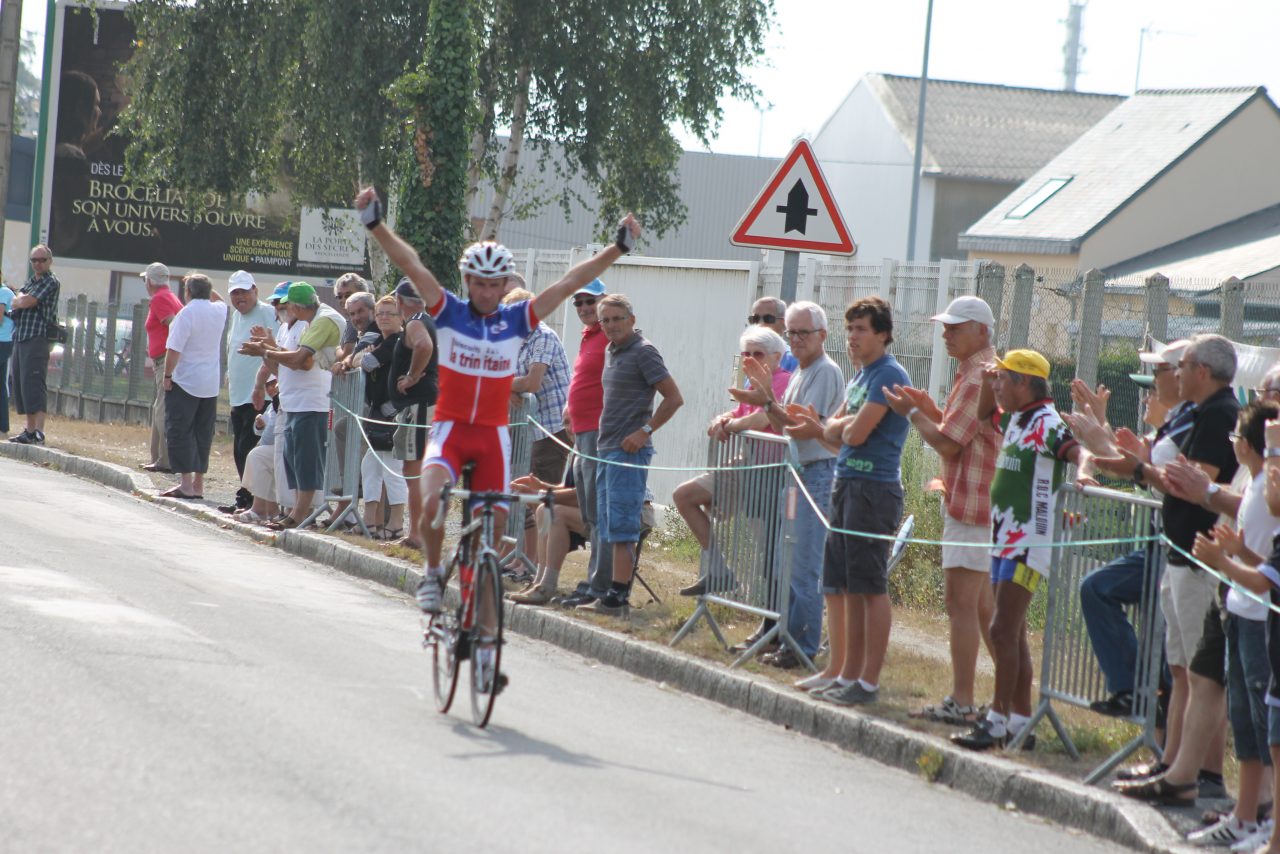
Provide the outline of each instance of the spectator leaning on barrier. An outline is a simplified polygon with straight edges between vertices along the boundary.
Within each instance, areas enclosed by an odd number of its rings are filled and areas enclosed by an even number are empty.
[[[901,483],[901,452],[910,426],[906,417],[889,409],[885,389],[910,386],[910,375],[886,349],[893,340],[892,310],[888,303],[878,296],[856,300],[845,312],[848,356],[858,369],[846,388],[843,407],[824,427],[823,443],[838,450],[830,520],[831,527],[893,537],[901,520],[904,496]],[[841,705],[870,704],[879,698],[879,678],[890,636],[891,614],[887,584],[891,539],[868,540],[832,532],[826,538],[823,572],[823,591],[826,598],[831,657],[825,670],[796,684],[827,701]]]
[[[944,594],[949,623],[953,683],[952,692],[939,703],[926,705],[915,716],[957,725],[975,722],[978,712],[973,691],[980,641],[990,650],[990,623],[994,605],[989,579],[991,530],[989,490],[1000,445],[999,431],[982,414],[983,371],[995,361],[996,353],[991,343],[995,321],[987,302],[973,295],[955,298],[943,313],[931,319],[943,325],[943,338],[947,354],[958,361],[958,369],[944,407],[940,410],[925,390],[905,387],[891,389],[885,396],[887,404],[898,414],[907,417],[925,442],[936,451],[941,459],[943,542],[941,559],[944,572]]]
[[[1270,674],[1265,626],[1268,610],[1266,604],[1235,589],[1228,590],[1224,603],[1226,613],[1228,710],[1236,756],[1239,763],[1239,789],[1235,809],[1213,825],[1192,833],[1188,841],[1203,845],[1235,845],[1256,834],[1252,851],[1270,836],[1271,822],[1262,822],[1260,803],[1272,800],[1270,775],[1264,770],[1270,764],[1266,696]],[[1266,503],[1264,461],[1266,420],[1278,416],[1280,409],[1274,402],[1256,401],[1243,409],[1233,441],[1237,459],[1248,480],[1242,494],[1236,495],[1223,488],[1215,492],[1216,504],[1234,505],[1235,530],[1220,522],[1209,535],[1199,534],[1193,551],[1196,558],[1221,573],[1226,571],[1225,560],[1239,561],[1239,566],[1257,567],[1270,550],[1280,519],[1271,513]],[[1189,750],[1181,750],[1173,766],[1164,774],[1164,787],[1193,798],[1199,791],[1199,759]],[[1201,472],[1204,481],[1195,485],[1201,501],[1208,477]],[[1183,494],[1176,483],[1170,483],[1175,493]]]
[[[0,280],[0,438],[7,438],[10,429],[9,418],[9,385],[8,364],[12,353],[14,324],[9,315],[15,296],[14,292]]]
[[[1132,713],[1138,647],[1136,634],[1125,609],[1140,602],[1148,571],[1159,574],[1164,567],[1151,565],[1150,546],[1144,546],[1099,568],[1085,577],[1080,586],[1080,605],[1095,655],[1106,679],[1107,698],[1090,704],[1095,712],[1112,716],[1126,716]],[[1175,368],[1189,342],[1181,339],[1140,354],[1141,361],[1153,367],[1153,375],[1134,375],[1136,382],[1150,382],[1152,389],[1147,401],[1147,421],[1157,428],[1152,437],[1132,449],[1142,461],[1134,476],[1139,486],[1145,483],[1140,476],[1142,469],[1152,463],[1162,467],[1173,461],[1178,453],[1177,443],[1191,427],[1191,405],[1181,399]],[[1095,413],[1098,420],[1105,422],[1105,399],[1095,399],[1094,407],[1101,405],[1104,411]],[[1073,396],[1081,398],[1087,390],[1077,381],[1073,386]]]
[[[770,329],[780,336],[785,336],[785,316],[787,307],[785,302],[777,297],[767,296],[759,299],[752,305],[751,312],[747,319],[749,325],[758,325]],[[780,364],[781,369],[792,374],[800,365],[788,346],[784,351]]]
[[[376,339],[370,341],[368,333],[362,335],[351,357],[366,374],[365,399],[373,419],[365,424],[364,433],[368,445],[361,463],[361,490],[365,500],[364,509],[365,524],[375,539],[396,540],[402,538],[404,525],[404,506],[409,496],[409,486],[403,478],[403,462],[393,455],[396,427],[382,416],[383,406],[389,402],[393,387],[393,354],[403,334],[403,322],[396,297],[389,295],[379,299],[375,307],[374,317],[377,327]],[[353,300],[364,295],[356,294]]]
[[[181,301],[169,288],[170,273],[166,265],[154,261],[140,274],[149,299],[149,305],[145,323],[147,338],[147,354],[153,363],[155,391],[151,414],[150,460],[140,467],[146,471],[167,473],[171,471],[165,429],[165,408],[164,375],[169,372],[166,368],[165,362],[168,328],[183,306]]]
[[[707,570],[693,584],[680,590],[680,595],[699,596],[706,592],[709,577],[717,582],[727,582],[730,571],[712,538],[710,513],[713,505],[717,473],[706,472],[679,485],[673,493],[673,502],[698,542],[702,551],[701,564]],[[766,325],[750,325],[739,337],[741,358],[758,360],[770,373],[773,398],[781,399],[791,378],[790,372],[781,368],[780,362],[787,349],[783,338]],[[760,406],[741,402],[736,408],[713,418],[707,430],[708,437],[726,442],[729,435],[749,430],[776,432]],[[723,484],[731,475],[723,473],[718,476]]]
[[[10,313],[14,324],[10,379],[10,391],[18,414],[25,416],[26,425],[23,431],[9,440],[18,444],[45,444],[45,435],[43,430],[47,405],[47,379],[50,348],[48,337],[49,326],[57,322],[57,307],[61,285],[51,270],[52,254],[48,246],[39,244],[30,251],[29,260],[33,273],[13,301]]]
[[[218,398],[221,385],[221,337],[227,321],[227,306],[213,289],[210,280],[202,274],[192,272],[183,281],[189,301],[173,320],[168,329],[163,379],[165,394],[165,431],[171,468],[181,477],[179,485],[159,494],[182,499],[203,499],[203,477],[208,468],[208,461],[216,424]]]
[[[512,384],[513,404],[522,404],[521,394],[534,394],[536,403],[531,413],[537,424],[527,425],[524,429],[531,431],[530,473],[547,483],[561,480],[569,451],[569,436],[562,423],[570,382],[569,366],[561,340],[545,322],[541,320],[521,346],[517,357],[516,374]],[[527,551],[536,558],[536,539],[533,534],[534,510],[525,508],[525,534],[533,547]],[[502,304],[510,304],[535,298],[532,293],[522,288],[516,288],[503,295]]]
[[[358,274],[352,272],[341,275],[334,283],[334,292],[339,311],[348,322],[335,355],[340,361],[351,354],[360,335],[372,327],[373,296],[369,293],[369,283]],[[353,313],[352,297],[361,293],[368,294],[368,300],[357,301],[357,305],[363,306],[364,310],[357,307]]]
[[[384,418],[394,417],[402,426],[396,429],[404,441],[396,441],[394,456],[402,462],[402,470],[408,486],[408,533],[400,544],[422,550],[427,523],[421,475],[428,444],[428,425],[432,418],[431,408],[437,403],[439,384],[439,359],[437,327],[415,285],[405,277],[397,285],[393,293],[405,327],[393,350],[391,368],[387,378],[389,407],[384,405],[379,411]]]
[[[262,409],[253,399],[257,373],[262,363],[259,358],[239,353],[241,345],[250,340],[255,327],[269,328],[275,317],[273,309],[259,300],[256,283],[252,275],[240,269],[230,276],[228,286],[228,299],[233,309],[227,336],[227,380],[234,462],[239,476],[243,478],[248,454],[258,443],[259,437],[254,428],[255,422]],[[222,512],[231,513],[251,507],[254,495],[242,485],[233,504],[219,507]]]
[[[780,401],[774,395],[766,368],[752,359],[744,360],[744,370],[753,385],[748,389],[730,389],[731,396],[739,402],[761,406],[774,430],[784,431],[793,445],[795,458],[800,466],[799,478],[808,496],[819,509],[815,512],[809,500],[802,497],[798,503],[791,541],[783,547],[790,548],[791,579],[788,624],[790,633],[810,660],[817,652],[821,639],[823,601],[820,578],[826,533],[824,517],[829,513],[836,453],[821,443],[824,421],[838,411],[843,402],[844,379],[839,367],[823,352],[829,326],[824,310],[814,302],[798,301],[786,309],[786,336],[799,363]],[[762,660],[788,669],[800,662],[791,650],[774,648]],[[736,649],[745,652],[773,630],[773,621],[765,619]]]
[[[1053,554],[1044,545],[1053,541],[1053,495],[1062,482],[1066,462],[1078,465],[1077,481],[1091,483],[1092,459],[1073,436],[1049,397],[1050,364],[1041,354],[1028,350],[1013,350],[997,361],[992,383],[1003,440],[990,490],[993,548],[990,577],[995,588],[995,608],[990,632],[995,664],[995,693],[986,718],[976,722],[970,731],[953,735],[952,742],[969,749],[984,750],[1002,746],[1019,732],[1030,719],[1033,672],[1025,617],[1031,600],[1050,567]]]
[[[296,491],[295,504],[287,515],[269,526],[275,530],[294,528],[304,521],[323,485],[332,375],[330,371],[346,322],[336,311],[320,302],[314,288],[306,282],[293,282],[281,302],[298,322],[307,322],[308,326],[297,340],[297,349],[288,350],[254,339],[242,346],[241,351],[247,355],[261,355],[268,366],[278,370],[281,404],[287,415],[285,434],[285,471],[289,488]]]
[[[549,604],[555,594],[564,558],[572,549],[586,545],[588,533],[578,503],[578,494],[573,482],[573,468],[569,467],[562,483],[548,482],[529,474],[512,480],[511,489],[520,492],[553,492],[555,507],[550,519],[546,519],[547,507],[536,507],[536,519],[539,541],[536,551],[538,567],[533,579],[524,589],[507,596],[513,603],[536,606]]]
[[[613,549],[613,580],[604,597],[577,607],[611,615],[626,614],[647,483],[647,467],[654,454],[651,435],[665,424],[684,403],[676,382],[668,371],[658,350],[635,328],[636,320],[631,304],[624,295],[614,294],[602,298],[596,307],[609,344],[602,378],[603,400],[596,450],[603,462],[596,472],[597,516],[602,544]],[[654,409],[655,394],[661,394],[662,402]]]
[[[596,517],[596,464],[598,431],[603,401],[602,375],[608,341],[600,322],[596,304],[606,293],[605,283],[597,279],[578,290],[573,297],[573,306],[583,327],[569,387],[565,417],[574,436],[574,479],[580,511],[590,534],[591,545],[586,580],[567,596],[553,599],[553,603],[568,608],[592,602],[604,596],[612,580],[612,550],[602,543]]]

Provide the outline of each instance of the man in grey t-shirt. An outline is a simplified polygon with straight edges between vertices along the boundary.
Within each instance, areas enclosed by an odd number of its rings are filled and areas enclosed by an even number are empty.
[[[668,421],[684,401],[657,349],[634,328],[636,320],[631,305],[624,295],[614,294],[603,297],[597,305],[601,324],[608,342],[602,379],[603,404],[597,437],[597,453],[603,461],[596,469],[597,521],[602,547],[613,548],[613,581],[604,598],[578,606],[583,609],[618,616],[626,614],[647,479],[647,466],[654,454],[650,435]],[[653,404],[657,393],[663,399],[655,411]]]
[[[844,380],[840,367],[823,352],[828,326],[825,311],[813,302],[796,302],[786,310],[786,335],[800,367],[792,375],[781,402],[774,399],[769,378],[752,359],[744,364],[752,388],[729,390],[737,401],[762,406],[772,428],[789,436],[797,454],[801,480],[824,517],[829,513],[836,452],[821,442],[822,422],[840,409],[844,401]],[[791,598],[788,615],[789,634],[811,660],[820,645],[823,602],[820,578],[826,533],[825,525],[806,500],[800,500],[796,516],[791,549]],[[770,643],[763,661],[784,668],[797,667],[801,662],[793,650]],[[753,648],[773,630],[773,621],[765,620],[752,635],[736,647],[740,652]]]

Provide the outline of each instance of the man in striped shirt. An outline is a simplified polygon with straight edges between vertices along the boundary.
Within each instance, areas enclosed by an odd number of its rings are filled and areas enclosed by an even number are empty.
[[[979,639],[991,650],[990,625],[994,606],[992,588],[988,581],[991,535],[989,490],[1000,445],[1000,435],[988,419],[995,401],[982,402],[983,370],[995,361],[993,313],[987,303],[977,296],[959,296],[943,312],[931,319],[942,324],[947,353],[960,364],[944,408],[940,409],[925,390],[896,387],[885,395],[892,410],[908,419],[942,460],[944,542],[957,544],[942,547],[954,690],[937,705],[926,705],[916,716],[953,724],[971,723],[977,718],[974,685]]]

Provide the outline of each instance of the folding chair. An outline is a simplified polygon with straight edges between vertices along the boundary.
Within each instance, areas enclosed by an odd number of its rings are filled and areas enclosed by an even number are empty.
[[[632,582],[632,588],[637,581],[644,588],[649,595],[651,603],[661,604],[661,600],[653,589],[642,576],[640,570],[640,559],[644,543],[653,528],[644,528],[641,532],[639,539],[636,545],[635,556],[633,567]]]

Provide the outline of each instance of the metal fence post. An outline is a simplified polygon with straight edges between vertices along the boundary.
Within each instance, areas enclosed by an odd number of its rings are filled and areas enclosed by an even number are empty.
[[[523,393],[520,404],[511,406],[509,411],[510,463],[510,476],[514,480],[531,473],[532,443],[542,436],[530,420],[536,410],[536,397],[530,393]],[[513,548],[502,558],[501,565],[505,568],[511,568],[520,563],[529,572],[537,572],[537,567],[525,552],[525,513],[517,506],[508,515],[503,540]]]
[[[76,298],[68,298],[67,303],[67,310],[65,316],[68,328],[68,334],[67,339],[63,344],[62,358],[60,371],[59,388],[66,389],[70,387],[74,356],[74,343],[78,328],[76,309],[78,304]]]
[[[1032,310],[1035,275],[1034,270],[1025,263],[1018,266],[1014,272],[1014,291],[1011,308],[1011,317],[1008,325],[1006,350],[1026,348],[1028,341]]]
[[[134,305],[132,315],[131,346],[128,370],[128,383],[127,400],[132,401],[138,399],[141,383],[145,373],[145,361],[147,354],[147,344],[145,328],[145,320],[149,307],[149,300],[145,300]]]
[[[933,400],[939,400],[950,366],[950,357],[947,353],[943,336],[943,323],[932,324],[932,344],[928,385],[928,391]],[[956,268],[956,261],[943,260],[938,271],[935,305],[936,313],[943,313],[950,301],[950,284]]]
[[[898,263],[895,259],[885,258],[880,267],[880,275],[879,280],[878,295],[892,304],[891,296],[894,278],[897,271]]]
[[[1243,339],[1244,325],[1244,284],[1237,277],[1233,276],[1222,282],[1220,289],[1220,302],[1221,308],[1219,333],[1230,340],[1239,342]]]
[[[1101,327],[1105,294],[1105,275],[1096,268],[1086,272],[1084,279],[1084,289],[1078,343],[1076,376],[1092,387],[1096,384],[1098,367],[1101,349]]]
[[[1169,279],[1161,273],[1155,273],[1145,279],[1145,314],[1147,334],[1163,343],[1168,343],[1168,333]]]

